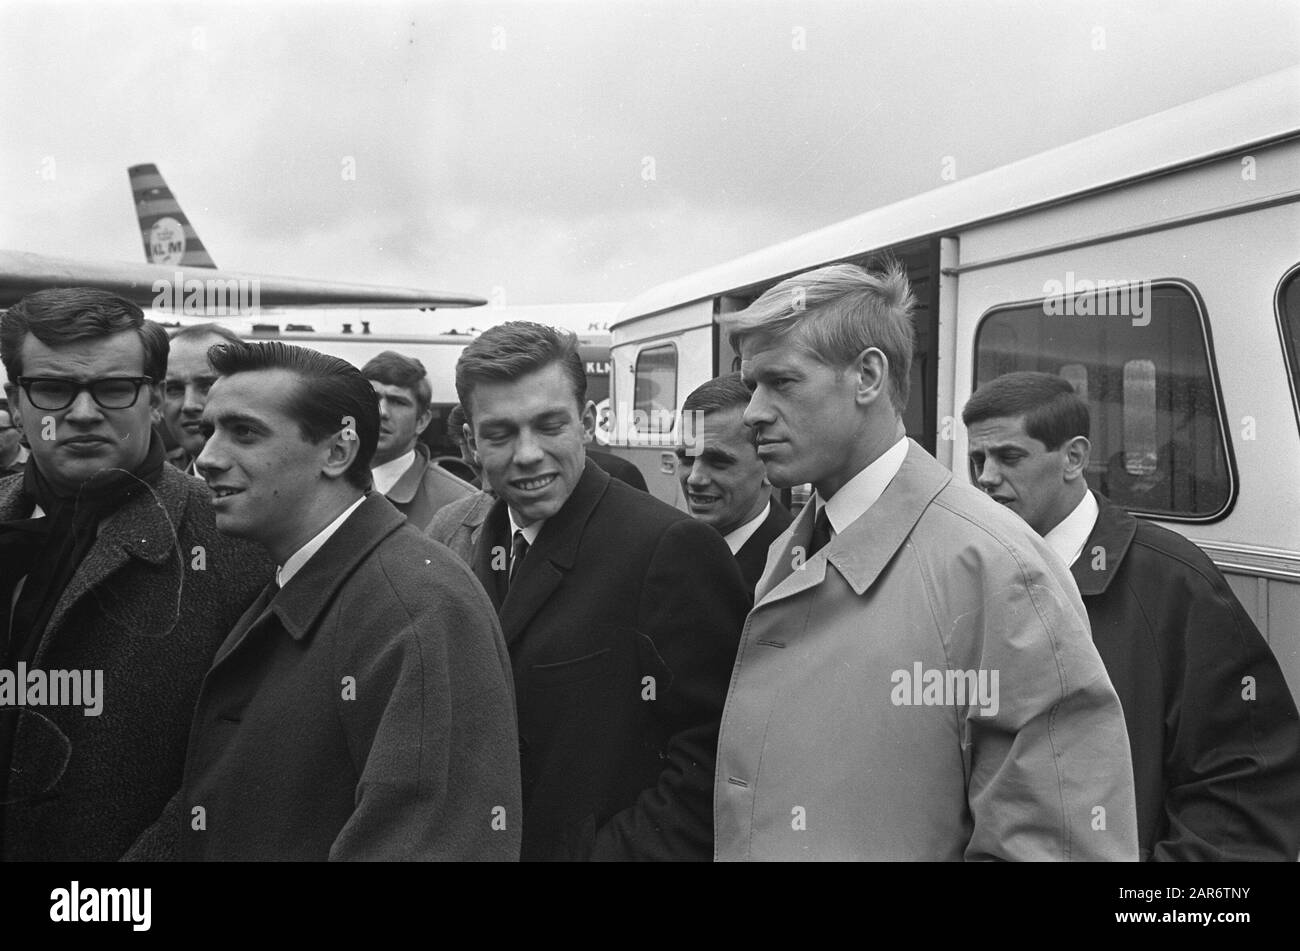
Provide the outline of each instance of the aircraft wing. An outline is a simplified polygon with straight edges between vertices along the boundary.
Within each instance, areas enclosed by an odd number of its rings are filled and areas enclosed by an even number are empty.
[[[482,306],[487,299],[472,295],[411,288],[328,282],[313,279],[263,275],[208,268],[90,261],[46,256],[20,251],[0,250],[0,307],[9,307],[30,292],[49,288],[94,287],[118,293],[145,309],[154,308],[195,315],[230,315],[243,312],[255,292],[257,307],[326,307],[330,306],[422,308]],[[225,296],[245,305],[225,310],[213,309],[212,302]],[[193,296],[196,286],[206,306],[193,310],[184,301],[201,299]]]

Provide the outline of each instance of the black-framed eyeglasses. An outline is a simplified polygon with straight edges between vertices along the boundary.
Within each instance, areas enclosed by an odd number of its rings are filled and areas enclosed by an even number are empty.
[[[151,377],[114,377],[88,381],[82,381],[53,377],[31,377],[21,376],[16,380],[34,407],[43,410],[55,411],[64,409],[71,405],[83,390],[89,391],[94,402],[103,409],[125,409],[134,406],[138,398],[140,387],[154,382]]]

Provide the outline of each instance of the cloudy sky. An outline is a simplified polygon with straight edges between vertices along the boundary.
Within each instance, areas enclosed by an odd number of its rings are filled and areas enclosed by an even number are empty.
[[[939,185],[946,157],[962,178],[1300,62],[1300,1],[1012,2],[937,0],[447,3],[26,3],[5,0],[0,7],[0,247],[111,260],[143,260],[125,167],[156,162],[220,267],[471,292],[516,305],[626,300],[650,286]]]

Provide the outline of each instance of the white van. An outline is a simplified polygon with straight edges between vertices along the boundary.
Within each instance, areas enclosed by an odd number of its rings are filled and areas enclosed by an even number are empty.
[[[916,355],[906,422],[909,434],[951,468],[965,469],[966,441],[959,410],[979,384],[1008,371],[1039,369],[1073,381],[1093,409],[1093,450],[1088,483],[1134,513],[1181,532],[1212,556],[1264,633],[1300,698],[1300,233],[1300,70],[1293,68],[862,215],[647,291],[626,305],[612,329],[611,401],[619,417],[610,449],[638,464],[656,496],[683,507],[672,468],[680,402],[700,383],[737,365],[737,356],[719,332],[719,315],[741,309],[786,276],[841,261],[867,264],[889,255],[905,264],[918,299]]]

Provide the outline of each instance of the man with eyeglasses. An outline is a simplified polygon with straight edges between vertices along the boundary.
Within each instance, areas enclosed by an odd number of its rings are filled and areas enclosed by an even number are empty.
[[[208,351],[211,346],[222,343],[239,343],[239,336],[217,323],[204,323],[182,328],[171,337],[164,390],[163,421],[182,452],[172,463],[188,474],[198,476],[194,464],[206,441],[201,428],[201,418],[209,390],[217,376],[208,362]]]
[[[150,423],[160,405],[169,349],[166,333],[129,300],[95,289],[60,289],[29,294],[0,318],[0,355],[10,382],[5,387],[13,416],[32,451],[25,473],[0,479],[0,857],[6,860],[115,861],[157,817],[180,784],[190,721],[203,676],[223,638],[271,577],[272,565],[261,549],[219,535],[205,484],[165,464],[162,440]]]

